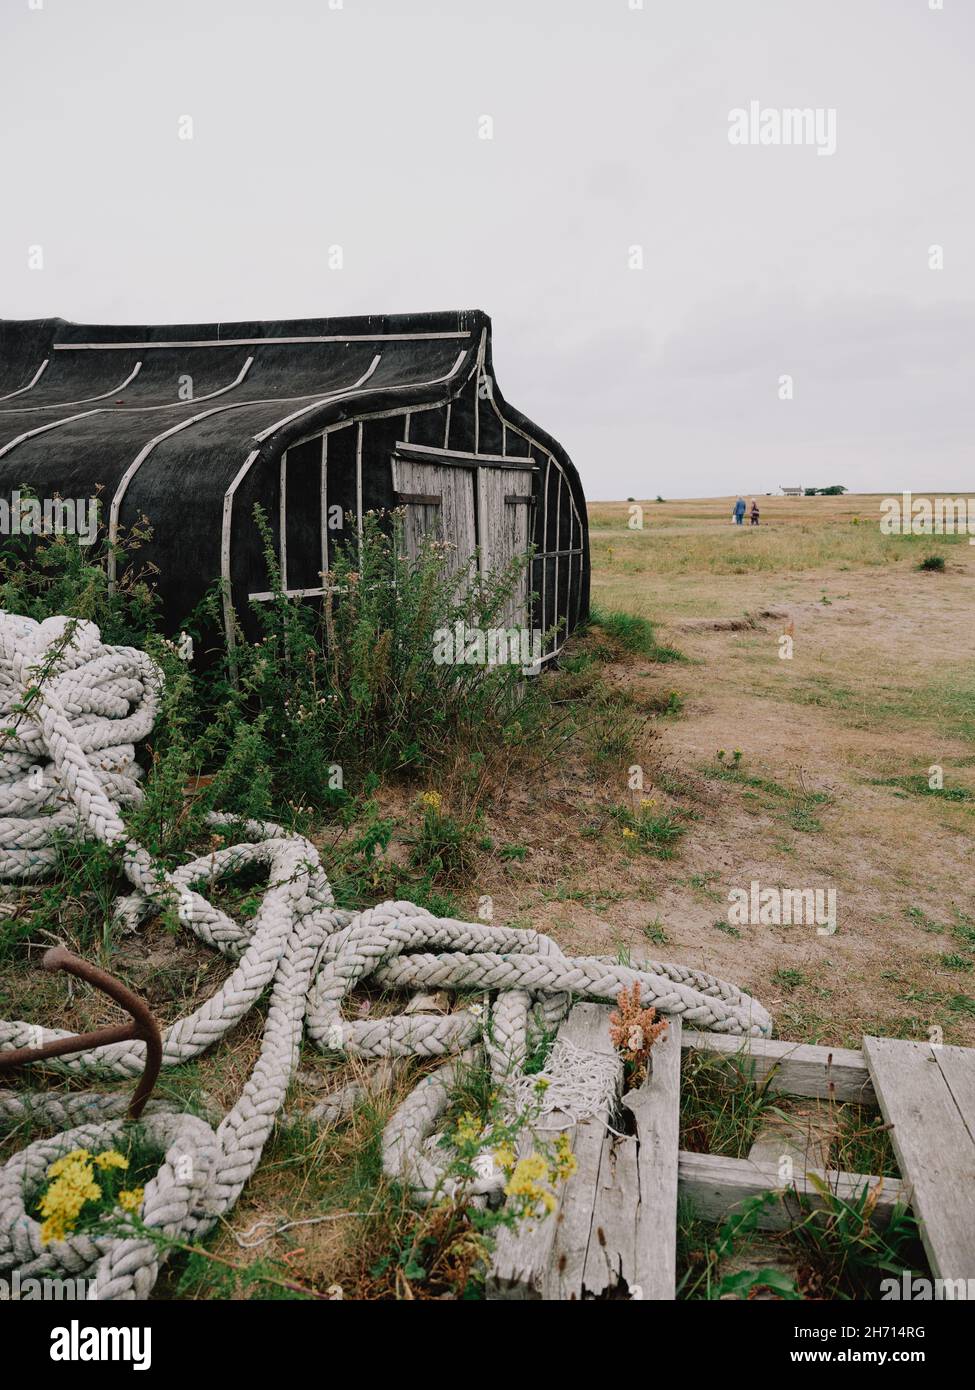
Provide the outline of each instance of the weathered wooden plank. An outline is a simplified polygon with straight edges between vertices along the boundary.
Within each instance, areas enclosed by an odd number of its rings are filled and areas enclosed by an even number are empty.
[[[499,467],[481,467],[478,473],[479,516],[481,521],[481,573],[498,572],[516,558],[527,555],[529,541],[529,506],[509,506],[520,501],[530,505],[532,498],[533,476],[531,472]],[[516,577],[512,592],[501,616],[499,625],[506,627],[523,627],[527,622],[528,569],[526,565]]]
[[[646,1300],[671,1300],[675,1299],[681,1035],[681,1019],[674,1018],[652,1052],[652,1070],[642,1086],[625,1094],[622,1103],[632,1114],[635,1134],[620,1137],[607,1132],[604,1138],[583,1281],[583,1296],[599,1297],[616,1290],[623,1296]]]
[[[738,1054],[747,1055],[754,1063],[754,1079],[761,1083],[773,1068],[775,1072],[769,1089],[778,1093],[876,1106],[877,1100],[863,1053],[856,1050],[834,1047],[826,1047],[762,1038],[743,1038],[721,1034],[688,1031],[683,1035],[683,1046],[729,1055]]]
[[[573,1149],[578,1169],[564,1186],[560,1206],[554,1217],[554,1242],[543,1286],[543,1297],[549,1300],[571,1300],[581,1298],[584,1276],[590,1241],[593,1237],[593,1215],[604,1140],[612,1097],[607,1097],[607,1101],[597,1113],[584,1119],[573,1129]],[[609,1006],[589,1003],[575,1005],[566,1024],[574,1020],[576,1031],[569,1036],[574,1044],[600,1055],[617,1056],[609,1035]]]
[[[892,1126],[890,1137],[904,1180],[913,1190],[913,1205],[934,1276],[948,1279],[975,1278],[975,1149],[971,1129],[974,1117],[963,1118],[954,1090],[964,1099],[969,1094],[968,1069],[975,1066],[975,1051],[952,1049],[953,1054],[968,1052],[968,1058],[952,1056],[946,1064],[955,1084],[951,1088],[938,1058],[942,1049],[929,1044],[865,1036],[864,1051],[885,1121]]]
[[[786,1117],[769,1114],[761,1124],[747,1155],[751,1162],[778,1165],[787,1158],[793,1166],[793,1171],[810,1168],[820,1172],[829,1167],[830,1149],[839,1132],[839,1112],[832,1107],[818,1105],[798,1110]]]
[[[564,1236],[570,1245],[578,1239],[575,1233],[581,1226],[584,1214],[591,1217],[600,1150],[609,1101],[598,1118],[593,1117],[568,1130],[579,1168],[559,1194],[559,1205],[549,1217],[529,1225],[524,1223],[514,1231],[502,1228],[499,1233],[486,1289],[487,1298],[498,1300],[534,1300],[561,1296],[552,1292],[549,1271],[560,1258],[554,1249],[568,1218],[568,1228]],[[575,1006],[559,1030],[560,1035],[578,1048],[597,1053],[613,1053],[608,1030],[608,1007],[581,1002]],[[572,1261],[573,1269],[577,1266],[580,1280],[588,1239],[588,1226],[586,1243]],[[547,1125],[556,1122],[547,1118]]]
[[[956,1104],[962,1119],[975,1143],[975,1050],[942,1044],[932,1048],[940,1070]]]
[[[503,1227],[498,1230],[492,1264],[486,1282],[486,1299],[499,1301],[517,1301],[540,1300],[545,1296],[544,1290],[545,1274],[551,1258],[555,1234],[556,1212],[543,1219],[530,1224],[523,1222],[513,1229]],[[530,1137],[523,1136],[527,1141],[519,1144],[519,1156],[525,1156],[531,1149]]]
[[[397,458],[394,462],[394,489],[407,499],[404,526],[404,544],[408,555],[415,559],[421,552],[425,537],[436,537],[452,544],[454,548],[453,564],[459,568],[472,559],[476,549],[475,502],[473,477],[469,471],[446,468],[440,463],[425,462],[410,458]]]
[[[745,1199],[772,1190],[781,1191],[783,1187],[776,1164],[759,1164],[747,1159],[739,1160],[723,1156],[680,1151],[678,1163],[679,1191],[692,1200],[695,1212],[703,1220],[719,1223]],[[862,1190],[864,1183],[881,1186],[871,1219],[880,1229],[887,1225],[897,1201],[907,1201],[910,1195],[903,1183],[893,1178],[833,1171],[818,1174],[838,1197],[850,1199]],[[759,1230],[778,1230],[787,1228],[799,1215],[799,1205],[794,1194],[787,1193],[784,1202],[773,1203],[763,1211],[758,1220]],[[809,1171],[796,1171],[792,1188],[807,1199],[810,1206],[821,1209],[825,1201],[809,1179]]]
[[[630,1285],[631,1297],[649,1300],[675,1300],[676,1260],[681,1047],[682,1027],[679,1015],[668,1018],[668,1030],[653,1047],[649,1087],[641,1088],[639,1105],[624,1101],[635,1115],[640,1148],[639,1163],[640,1177],[635,1281]]]
[[[437,507],[441,505],[442,499],[440,495],[434,494],[413,493],[400,491],[396,493],[397,504],[419,505]]]

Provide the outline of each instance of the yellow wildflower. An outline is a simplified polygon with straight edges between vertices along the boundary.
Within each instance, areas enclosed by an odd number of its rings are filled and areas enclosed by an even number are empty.
[[[547,1176],[547,1164],[543,1156],[535,1152],[528,1156],[518,1160],[506,1190],[509,1195],[520,1192],[525,1192]]]
[[[443,802],[442,795],[436,791],[428,791],[421,794],[420,801],[424,807],[437,811],[441,809]]]
[[[128,1159],[116,1150],[106,1150],[95,1156],[93,1162],[98,1168],[105,1170],[114,1168],[127,1169],[129,1165]]]
[[[517,1156],[514,1148],[508,1141],[497,1147],[493,1153],[493,1157],[500,1168],[508,1175],[513,1171],[517,1161]]]
[[[458,1144],[474,1143],[478,1141],[481,1136],[483,1127],[478,1117],[468,1111],[461,1116],[457,1123],[455,1131],[455,1139]]]
[[[41,1244],[46,1245],[53,1241],[60,1241],[65,1239],[67,1232],[64,1218],[59,1215],[48,1217],[41,1225],[40,1230]]]
[[[126,1211],[131,1212],[137,1212],[142,1205],[144,1194],[144,1188],[141,1186],[127,1190],[121,1190],[118,1194],[117,1200],[119,1205]]]
[[[76,1151],[51,1167],[58,1167],[58,1173],[42,1196],[37,1209],[44,1219],[41,1226],[41,1242],[47,1244],[52,1240],[62,1240],[72,1231],[85,1203],[98,1200],[103,1190],[94,1180],[91,1167],[79,1157],[84,1151]]]
[[[46,1216],[57,1210],[69,1211],[75,1216],[87,1200],[97,1200],[101,1195],[101,1188],[90,1176],[76,1181],[74,1174],[64,1174],[53,1182],[42,1197],[40,1207],[42,1214]]]
[[[571,1142],[567,1134],[562,1133],[557,1139],[554,1146],[554,1153],[552,1161],[552,1180],[565,1180],[572,1176],[577,1170],[578,1166],[577,1160],[571,1148]]]
[[[48,1171],[48,1177],[53,1178],[59,1177],[67,1167],[87,1164],[91,1157],[90,1152],[85,1149],[75,1149],[64,1155],[49,1166]]]
[[[543,1180],[549,1176],[549,1165],[544,1156],[536,1152],[517,1162],[505,1188],[506,1196],[518,1200],[525,1212],[537,1212],[541,1206],[543,1215],[550,1213],[556,1207],[556,1199],[553,1193],[543,1185]]]
[[[622,834],[624,838],[636,838],[636,833],[630,826],[624,827]]]
[[[51,1184],[49,1190],[67,1190],[71,1189],[81,1191],[87,1188],[94,1180],[93,1169],[86,1164],[72,1163],[63,1166]]]
[[[532,1207],[540,1198],[543,1190],[539,1183],[513,1176],[505,1188],[506,1196],[513,1198],[525,1198]]]

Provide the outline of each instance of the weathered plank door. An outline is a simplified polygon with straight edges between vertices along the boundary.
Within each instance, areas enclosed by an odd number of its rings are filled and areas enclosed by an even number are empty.
[[[455,465],[393,457],[393,478],[397,504],[404,509],[404,541],[407,554],[415,560],[419,555],[425,538],[435,537],[452,547],[447,562],[459,575],[458,589],[462,592],[464,584],[463,570],[472,573],[477,544],[474,472]]]
[[[482,574],[496,573],[510,564],[515,558],[527,556],[531,533],[532,469],[481,466],[478,470],[478,513],[480,524],[480,565]],[[511,596],[501,617],[501,626],[523,628],[528,626],[528,595],[530,591],[529,566],[526,562],[519,571]]]
[[[405,510],[404,539],[407,555],[418,557],[425,537],[434,536],[452,546],[450,562],[459,571],[479,556],[479,573],[485,577],[505,569],[517,557],[527,557],[531,534],[532,483],[534,472],[532,465],[504,466],[495,455],[483,463],[477,455],[456,455],[448,461],[412,458],[396,453],[392,458],[393,482],[397,505]],[[528,627],[529,566],[526,562],[516,576],[510,599],[498,617],[498,626],[522,628]]]

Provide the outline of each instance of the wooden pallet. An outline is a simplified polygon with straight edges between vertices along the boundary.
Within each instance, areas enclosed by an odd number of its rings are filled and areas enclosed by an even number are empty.
[[[975,1050],[865,1036],[864,1052],[883,1117],[890,1126],[891,1140],[902,1175],[912,1190],[914,1210],[933,1275],[946,1280],[975,1279]]]
[[[677,1197],[687,1195],[701,1218],[719,1223],[747,1197],[787,1187],[782,1199],[760,1213],[759,1229],[787,1228],[803,1206],[822,1207],[821,1182],[839,1197],[852,1198],[869,1183],[877,1194],[871,1220],[882,1228],[898,1205],[914,1205],[934,1275],[947,1279],[975,1278],[975,1050],[865,1038],[863,1051],[693,1032],[674,1021],[654,1050],[652,1071],[643,1086],[623,1097],[623,1121],[608,1100],[600,1112],[569,1128],[579,1169],[565,1186],[555,1215],[528,1230],[501,1232],[488,1285],[488,1298],[569,1300],[618,1298],[668,1300],[675,1298]],[[753,1079],[784,1095],[881,1107],[901,1169],[902,1180],[796,1165],[790,1184],[784,1185],[778,1163],[769,1160],[768,1145],[757,1144],[744,1160],[679,1150],[680,1056],[685,1047],[748,1057]],[[609,1055],[608,1006],[577,1004],[559,1031],[577,1046]]]

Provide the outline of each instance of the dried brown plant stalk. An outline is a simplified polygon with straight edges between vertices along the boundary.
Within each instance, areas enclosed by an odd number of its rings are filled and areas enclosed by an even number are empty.
[[[617,996],[617,1008],[610,1016],[609,1023],[611,1041],[621,1054],[629,1072],[628,1078],[630,1087],[639,1087],[645,1078],[652,1047],[667,1028],[667,1020],[656,1021],[656,1009],[641,1007],[639,985],[635,983],[630,987],[622,987]]]

